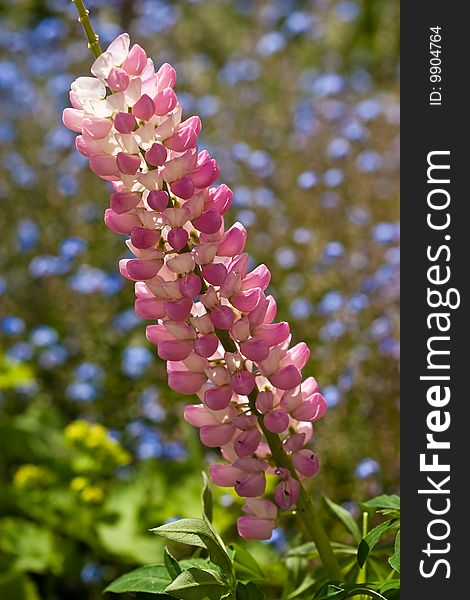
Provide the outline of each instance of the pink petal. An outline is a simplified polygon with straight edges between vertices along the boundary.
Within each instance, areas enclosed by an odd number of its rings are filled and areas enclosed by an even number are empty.
[[[237,529],[240,536],[249,540],[268,540],[271,538],[275,524],[275,520],[263,519],[249,515],[245,515],[237,518]]]
[[[129,192],[116,192],[111,195],[110,200],[110,204],[111,208],[115,213],[119,214],[123,214],[130,211],[138,205],[141,199],[141,195],[137,193]]]
[[[104,217],[104,221],[108,228],[117,233],[122,234],[130,234],[133,228],[137,226],[141,226],[141,222],[139,218],[135,215],[127,214],[118,214],[111,209],[106,209]]]
[[[160,166],[164,164],[166,160],[167,156],[167,149],[163,145],[158,143],[154,143],[150,149],[145,153],[145,158],[148,163],[153,166]]]
[[[292,455],[292,462],[295,469],[301,474],[305,476],[310,477],[314,475],[318,471],[319,467],[319,463],[318,459],[314,453],[310,450],[306,449],[302,449]]]
[[[215,410],[222,410],[227,407],[230,403],[233,394],[232,389],[230,385],[225,385],[221,386],[217,386],[211,387],[206,390],[204,394],[204,402],[210,409]]]
[[[241,253],[246,244],[247,234],[246,229],[239,223],[235,223],[224,235],[221,240],[217,252],[217,256],[229,256],[231,257]]]
[[[129,113],[118,112],[114,119],[114,126],[117,131],[124,134],[128,134],[132,132],[136,126],[136,121],[135,116]]]
[[[228,443],[235,432],[235,427],[231,424],[221,424],[217,425],[211,425],[205,426],[200,429],[200,439],[203,444],[208,447],[219,447]]]
[[[168,374],[168,382],[171,389],[179,393],[186,394],[194,394],[198,392],[207,380],[206,376],[202,373],[195,373],[188,371],[170,371]]]
[[[289,424],[289,417],[285,411],[281,410],[274,410],[276,411],[271,411],[264,415],[263,422],[264,420],[264,424],[268,430],[274,433],[280,433],[284,431],[288,428]]]
[[[147,198],[147,202],[150,207],[154,210],[160,212],[166,209],[168,205],[169,199],[167,192],[160,190],[151,190]]]
[[[250,360],[257,362],[265,360],[269,354],[269,347],[265,341],[259,338],[252,338],[245,341],[240,344],[240,350],[243,355]]]
[[[134,227],[131,232],[131,241],[133,246],[138,249],[147,249],[155,246],[158,241],[160,237],[160,232],[155,230],[151,230],[141,227]]]

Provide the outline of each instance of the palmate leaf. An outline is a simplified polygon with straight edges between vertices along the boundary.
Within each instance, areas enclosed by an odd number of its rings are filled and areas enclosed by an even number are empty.
[[[180,519],[152,529],[150,531],[164,538],[184,544],[205,548],[208,550],[212,562],[221,568],[222,572],[230,578],[232,575],[232,563],[227,553],[221,544],[215,533],[206,521],[199,519]]]
[[[326,506],[330,512],[332,514],[341,522],[352,535],[356,542],[359,542],[361,539],[361,533],[358,526],[353,517],[346,509],[339,505],[333,502],[332,500],[325,496],[322,497],[322,498]]]
[[[182,573],[172,582],[167,586],[166,591],[173,596],[185,600],[219,600],[229,591],[225,583],[221,580],[216,572],[204,570],[196,568],[190,568]]]
[[[171,581],[166,566],[162,564],[157,564],[153,565],[147,565],[136,569],[120,577],[107,586],[105,592],[121,593],[130,592],[144,592],[154,594],[163,593]]]
[[[359,565],[362,568],[366,561],[369,554],[382,537],[387,534],[398,525],[399,521],[396,519],[391,519],[381,524],[369,531],[365,537],[361,541],[358,547],[357,558]]]

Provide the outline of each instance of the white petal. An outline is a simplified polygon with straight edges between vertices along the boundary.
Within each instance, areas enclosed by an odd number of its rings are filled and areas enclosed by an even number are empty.
[[[84,107],[87,111],[95,116],[100,118],[104,118],[108,117],[112,115],[112,111],[109,106],[106,100],[102,99],[91,99],[84,102]]]
[[[157,170],[153,170],[143,174],[139,175],[137,178],[140,183],[147,189],[152,190],[156,190],[161,189],[162,183],[162,178]]]
[[[111,95],[106,99],[108,106],[112,112],[127,112],[127,106],[125,96],[123,92],[118,92]]]
[[[106,89],[104,83],[93,77],[80,77],[71,83],[71,90],[76,93],[79,101],[82,105],[84,100],[99,99],[104,98],[106,94]]]
[[[140,78],[136,77],[131,80],[128,87],[124,93],[125,93],[126,102],[129,107],[132,107],[140,98],[142,94],[141,91],[142,84]]]
[[[100,79],[107,79],[110,71],[114,67],[112,55],[108,52],[104,52],[95,60],[91,68],[91,72]]]
[[[114,66],[120,66],[124,61],[129,53],[130,39],[128,33],[123,33],[116,38],[107,48],[106,52],[111,54],[113,61]]]
[[[139,147],[132,133],[126,134],[116,133],[115,136],[117,142],[124,152],[131,154],[139,154]]]

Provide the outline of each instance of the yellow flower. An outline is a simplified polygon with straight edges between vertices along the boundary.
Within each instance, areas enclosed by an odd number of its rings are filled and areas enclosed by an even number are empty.
[[[14,476],[13,481],[14,486],[20,489],[29,489],[39,487],[46,487],[55,482],[55,474],[47,468],[32,464],[24,464],[19,467]]]
[[[88,478],[79,476],[74,478],[70,481],[70,485],[71,489],[75,492],[80,492],[89,485],[90,482]]]
[[[81,491],[80,497],[82,501],[88,504],[100,504],[104,499],[104,491],[100,488],[96,486],[89,486]]]

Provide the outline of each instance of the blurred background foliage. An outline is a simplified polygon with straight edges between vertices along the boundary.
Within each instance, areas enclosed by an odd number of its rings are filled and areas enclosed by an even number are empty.
[[[133,288],[118,275],[117,262],[126,253],[122,239],[104,228],[102,217],[109,189],[91,173],[60,120],[72,79],[88,73],[91,60],[71,2],[63,0],[3,0],[0,4],[0,392],[0,598],[7,600],[99,598],[106,583],[133,566],[160,560],[161,542],[145,532],[174,517],[199,516],[200,470],[217,456],[202,449],[196,433],[181,420],[185,400],[167,389],[164,366],[145,340],[144,325],[133,313]],[[125,29],[157,63],[171,62],[178,71],[177,91],[187,116],[200,113],[204,123],[202,142],[220,162],[222,180],[232,187],[236,197],[227,221],[240,220],[249,230],[248,250],[254,264],[265,262],[274,273],[270,290],[277,298],[280,318],[289,320],[295,340],[308,342],[313,352],[306,373],[317,376],[331,409],[316,427],[315,446],[323,467],[311,486],[357,514],[359,502],[379,493],[398,492],[398,121],[398,0],[95,0],[87,3],[104,46]],[[273,585],[283,580],[285,565],[278,557],[295,538],[288,519],[267,544],[256,544],[253,551],[263,564],[271,565]],[[241,499],[217,489],[216,526],[228,542],[235,537],[234,521]]]

